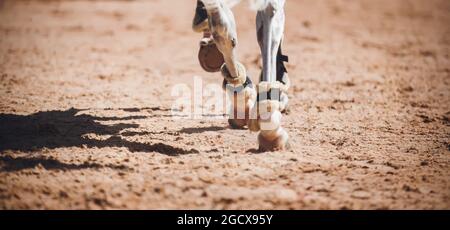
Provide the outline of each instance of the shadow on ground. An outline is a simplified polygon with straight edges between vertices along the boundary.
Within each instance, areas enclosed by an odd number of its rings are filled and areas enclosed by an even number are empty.
[[[120,165],[111,165],[113,164],[106,165],[102,165],[97,163],[93,163],[85,162],[81,164],[64,163],[56,159],[41,156],[29,158],[25,157],[0,156],[0,171],[12,172],[35,168],[35,167],[40,166],[47,170],[64,170],[62,171],[71,170],[93,169],[108,168],[118,170],[129,170],[128,166]]]
[[[186,150],[162,143],[152,144],[134,142],[124,139],[120,136],[121,131],[132,128],[138,128],[140,125],[127,123],[125,121],[148,118],[144,116],[112,117],[97,117],[84,114],[76,115],[83,110],[73,108],[65,111],[50,111],[40,112],[28,115],[0,114],[0,152],[7,150],[26,152],[36,151],[44,148],[51,149],[70,147],[100,148],[109,147],[124,147],[133,152],[156,152],[171,156],[186,154],[199,153],[195,150]],[[87,134],[105,135],[112,136],[105,140],[90,139],[86,137]],[[108,125],[99,123],[98,121],[111,121],[124,122],[116,124]],[[140,110],[137,108],[130,108],[129,111],[135,111]]]

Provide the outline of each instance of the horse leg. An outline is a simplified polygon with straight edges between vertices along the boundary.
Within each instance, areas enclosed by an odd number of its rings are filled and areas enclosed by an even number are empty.
[[[256,20],[258,41],[260,46],[263,60],[263,67],[261,81],[258,85],[257,90],[258,91],[257,104],[252,111],[253,116],[257,116],[257,119],[250,120],[249,125],[250,130],[255,131],[260,131],[258,138],[259,144],[260,151],[268,151],[281,150],[288,147],[288,141],[289,137],[287,133],[281,126],[282,112],[285,108],[287,103],[287,90],[289,85],[281,80],[282,78],[277,75],[281,68],[277,68],[277,62],[279,65],[280,53],[280,47],[284,32],[285,17],[284,10],[284,0],[270,1],[265,8],[258,11]]]
[[[220,0],[203,0],[208,16],[209,26],[209,30],[219,51],[223,54],[224,63],[221,69],[221,72],[224,78],[224,88],[232,99],[233,105],[229,113],[230,117],[229,122],[233,128],[242,128],[247,125],[249,114],[256,100],[256,92],[251,81],[247,76],[245,66],[238,61],[236,52],[237,40],[236,24],[234,16],[231,10],[225,3]]]

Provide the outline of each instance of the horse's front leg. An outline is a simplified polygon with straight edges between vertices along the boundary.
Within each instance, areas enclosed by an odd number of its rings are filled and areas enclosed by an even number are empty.
[[[286,109],[287,103],[287,92],[289,85],[289,81],[282,61],[283,57],[280,47],[284,32],[285,17],[284,12],[284,0],[272,0],[264,9],[260,9],[257,14],[257,32],[258,40],[261,50],[263,62],[263,67],[261,81],[258,85],[258,89],[257,106],[252,110],[253,117],[257,117],[257,119],[250,120],[249,125],[250,130],[255,131],[261,131],[258,138],[260,150],[265,151],[281,150],[288,147],[288,133],[281,127],[282,111]]]
[[[236,25],[233,13],[229,7],[221,1],[216,0],[209,4],[205,0],[206,9],[208,13],[209,29],[217,47],[222,54],[225,62],[221,69],[221,72],[224,78],[224,87],[232,100],[229,123],[234,128],[242,128],[246,126],[248,122],[250,110],[251,110],[256,100],[256,92],[250,79],[247,75],[245,67],[237,59],[236,49],[237,43],[237,38]]]

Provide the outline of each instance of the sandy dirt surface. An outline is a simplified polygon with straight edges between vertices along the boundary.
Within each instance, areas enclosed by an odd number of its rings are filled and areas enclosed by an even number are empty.
[[[190,31],[195,0],[153,0],[149,1],[0,1],[0,208],[5,209],[450,209],[450,2],[446,0],[378,0],[328,1],[306,0],[288,0],[285,51],[290,57],[289,69],[292,82],[290,111],[284,118],[284,125],[290,134],[292,149],[284,152],[258,153],[255,134],[245,130],[230,130],[226,120],[174,120],[170,111],[175,98],[171,96],[171,88],[180,82],[193,86],[193,76],[200,76],[206,84],[222,82],[221,75],[202,72],[196,57],[200,35]],[[259,50],[254,29],[254,14],[245,3],[235,8],[239,28],[239,56],[255,81],[259,72]]]

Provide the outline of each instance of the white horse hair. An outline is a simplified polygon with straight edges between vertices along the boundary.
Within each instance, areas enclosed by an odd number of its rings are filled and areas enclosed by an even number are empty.
[[[273,0],[247,0],[251,9],[257,11],[264,10],[262,9],[266,8],[269,3],[269,2],[273,2],[275,6],[279,1]],[[206,9],[210,10],[216,8],[219,3],[220,5],[221,0],[202,0],[205,5]],[[222,0],[222,2],[228,6],[230,8],[232,8],[241,2],[243,1],[241,0]]]

